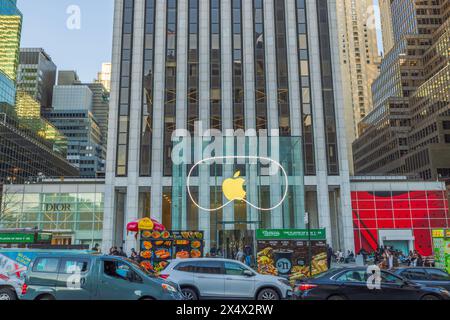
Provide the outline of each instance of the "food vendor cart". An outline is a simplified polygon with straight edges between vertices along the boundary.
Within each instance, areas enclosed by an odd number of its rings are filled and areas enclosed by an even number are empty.
[[[258,272],[262,274],[266,274],[282,276],[287,278],[291,281],[297,280],[327,271],[327,257],[326,236],[325,229],[287,229],[279,229],[263,230],[261,229],[256,231]]]
[[[138,237],[140,251],[139,253],[141,266],[149,270],[158,272],[164,269],[167,265],[169,259],[196,258],[203,257],[204,240],[204,233],[201,231],[172,231],[166,230],[164,226],[155,220],[148,218],[144,218],[139,220],[131,222],[127,225],[127,230],[131,232],[135,232]]]

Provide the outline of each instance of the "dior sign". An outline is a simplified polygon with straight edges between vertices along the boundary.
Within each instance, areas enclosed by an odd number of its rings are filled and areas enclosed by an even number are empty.
[[[71,204],[45,204],[45,211],[48,212],[71,212]]]

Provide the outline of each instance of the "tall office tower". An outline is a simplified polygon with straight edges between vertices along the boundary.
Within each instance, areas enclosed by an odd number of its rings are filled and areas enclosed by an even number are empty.
[[[169,229],[204,230],[207,249],[212,244],[223,246],[228,255],[230,243],[245,239],[252,241],[255,229],[305,228],[304,211],[308,212],[311,227],[325,227],[328,239],[333,248],[353,249],[353,239],[347,152],[345,129],[335,0],[256,0],[252,1],[222,0],[115,0],[114,33],[106,181],[103,245],[105,249],[123,242],[128,249],[136,246],[134,237],[123,232],[126,223],[143,216],[151,216],[162,222]],[[228,185],[235,174],[246,180],[244,201],[238,201],[230,193],[234,188]],[[255,151],[259,154],[251,162],[248,157]],[[211,140],[224,142],[211,147]],[[207,154],[216,162],[205,161]],[[274,170],[266,170],[268,165]]]
[[[102,83],[98,83],[89,83],[81,84],[88,86],[92,93],[92,112],[101,130],[103,139],[102,143],[106,149],[107,144],[108,132],[108,126],[109,104],[109,92]]]
[[[77,71],[69,70],[59,70],[58,73],[57,85],[71,85],[80,84],[81,82],[77,73],[75,72]]]
[[[100,127],[92,113],[93,95],[88,86],[80,85],[58,85],[54,87],[54,93],[52,111],[43,115],[50,121],[67,137],[68,143],[68,147],[67,158],[69,162],[80,170],[80,175],[88,177],[96,177],[100,172],[104,172],[104,160],[106,155],[106,151],[102,144],[103,140]]]
[[[56,81],[56,72],[57,68],[51,59],[51,57],[41,48],[20,48],[20,56],[17,83],[21,90],[27,92],[38,101],[40,102],[43,111],[49,111],[52,105],[53,87]]]
[[[87,100],[82,103],[85,105],[92,103],[90,109],[95,119],[101,130],[102,136],[102,146],[106,149],[107,144],[108,126],[109,104],[109,92],[102,83],[98,82],[90,83],[82,83],[79,79],[78,75],[75,71],[67,70],[58,72],[58,86],[80,86],[90,88],[90,94],[76,95],[79,99],[82,95]],[[77,91],[86,93],[89,91],[80,89]],[[68,104],[79,103],[76,99]],[[63,103],[59,103],[59,105],[63,105]]]
[[[102,63],[102,68],[100,72],[98,72],[98,76],[97,77],[96,82],[102,83],[108,92],[110,92],[111,88],[111,63]]]
[[[351,144],[358,136],[357,124],[372,110],[372,100],[371,85],[378,75],[381,61],[377,43],[377,36],[374,21],[374,13],[373,0],[343,0],[338,2],[337,12],[339,31],[339,39],[341,63],[341,68],[343,83],[344,108],[346,124],[346,132],[351,173],[353,169]]]
[[[392,17],[391,4],[394,0],[378,0],[379,2],[380,14],[381,18],[383,51],[385,53],[389,52],[394,46],[395,41],[394,40],[394,34],[392,22]]]
[[[22,18],[21,12],[17,9],[16,0],[0,0],[0,71],[1,71],[14,82],[16,81],[18,64],[19,64],[19,51],[21,34]]]
[[[78,170],[70,165],[65,159],[67,148],[65,137],[61,135],[59,131],[47,121],[40,117],[40,104],[26,92],[20,91],[16,92],[16,84],[19,55],[22,15],[16,6],[16,0],[0,0],[0,190],[4,183],[23,183],[38,176],[50,176],[54,177],[78,175]]]
[[[386,173],[419,175],[422,179],[450,178],[450,58],[449,49],[450,46],[450,3],[446,1],[407,1],[393,0],[391,6],[396,45],[386,55],[382,63],[380,77],[373,83],[374,109],[362,122],[360,138],[354,144],[354,155],[356,173]]]

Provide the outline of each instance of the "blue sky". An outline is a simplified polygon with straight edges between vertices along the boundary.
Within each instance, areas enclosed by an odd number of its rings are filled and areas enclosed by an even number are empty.
[[[43,47],[60,70],[76,70],[83,82],[92,81],[100,70],[102,62],[110,62],[111,56],[114,0],[18,0],[18,6],[23,14],[23,23],[21,43],[21,47]],[[67,21],[77,21],[70,18],[71,14],[65,13],[72,4],[80,8],[80,29],[68,29]]]
[[[41,47],[45,49],[60,70],[76,70],[82,81],[88,82],[94,79],[101,67],[101,62],[110,62],[111,56],[114,0],[18,0],[18,6],[23,14],[23,23],[21,47]],[[79,6],[80,12],[80,29],[69,29],[66,24],[71,15],[66,12],[68,8],[73,5]],[[378,17],[377,22],[377,28],[379,32],[378,40],[380,49],[382,52],[380,21]],[[379,5],[378,0],[374,0],[375,6]]]

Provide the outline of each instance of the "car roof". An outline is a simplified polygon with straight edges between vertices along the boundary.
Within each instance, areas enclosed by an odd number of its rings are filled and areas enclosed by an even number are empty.
[[[208,261],[214,261],[229,262],[233,262],[242,263],[239,261],[231,259],[219,258],[178,258],[179,259],[175,259],[169,260],[170,263],[189,262]]]
[[[54,252],[46,252],[38,253],[37,257],[35,258],[52,257],[70,257],[77,256],[81,257],[85,256],[90,257],[94,257],[103,256],[102,254],[95,252],[82,252],[78,251],[74,252],[66,252],[68,251],[60,252],[56,251]]]

